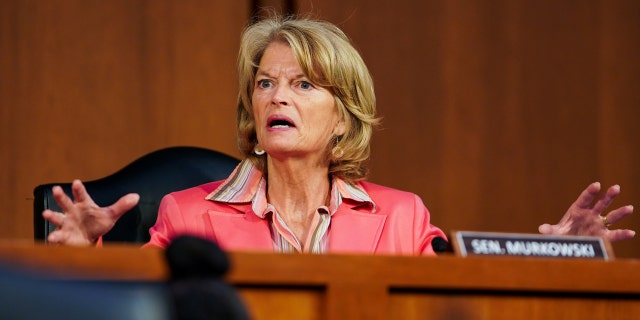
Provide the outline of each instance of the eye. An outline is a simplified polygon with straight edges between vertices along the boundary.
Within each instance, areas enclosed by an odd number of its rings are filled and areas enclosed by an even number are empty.
[[[312,89],[313,87],[313,85],[309,82],[305,81],[301,81],[299,85],[301,89],[306,89],[304,90]]]
[[[271,80],[266,79],[262,79],[257,81],[257,87],[262,88],[269,88],[273,85],[272,84]]]

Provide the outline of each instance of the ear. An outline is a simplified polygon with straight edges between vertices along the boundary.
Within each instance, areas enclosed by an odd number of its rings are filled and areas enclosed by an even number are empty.
[[[346,128],[345,121],[341,119],[336,125],[336,126],[333,131],[333,134],[336,136],[342,136],[345,134],[346,130]]]

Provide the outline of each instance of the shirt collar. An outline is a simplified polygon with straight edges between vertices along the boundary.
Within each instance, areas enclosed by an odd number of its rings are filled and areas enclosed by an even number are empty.
[[[227,179],[217,188],[206,197],[207,200],[233,204],[252,203],[255,211],[260,217],[267,205],[266,200],[266,182],[261,171],[257,169],[253,163],[249,160],[245,159],[238,165]],[[366,191],[358,184],[350,184],[340,178],[334,177],[332,183],[330,206],[329,210],[332,215],[344,199],[349,199],[358,203],[368,205],[375,211],[376,205]],[[258,206],[262,210],[255,210]]]
[[[246,159],[239,163],[238,165],[226,180],[204,199],[220,202],[238,204],[251,202],[258,190],[263,179],[262,172],[257,169],[250,160]]]

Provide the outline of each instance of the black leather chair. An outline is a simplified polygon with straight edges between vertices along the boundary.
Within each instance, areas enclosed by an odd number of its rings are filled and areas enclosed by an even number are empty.
[[[103,237],[103,242],[113,241],[143,243],[148,241],[150,237],[148,231],[156,220],[159,203],[163,196],[171,192],[196,186],[205,183],[226,178],[240,161],[217,151],[196,147],[188,147],[182,146],[162,149],[148,154],[136,160],[115,173],[106,177],[91,181],[83,182],[87,190],[95,202],[100,206],[110,205],[122,196],[128,193],[133,192],[140,194],[140,200],[137,206],[122,216],[111,231]],[[55,225],[51,224],[41,216],[44,209],[60,210],[52,195],[51,189],[55,185],[60,185],[67,194],[71,196],[71,182],[64,183],[49,183],[37,186],[34,190],[34,235],[37,240],[46,240],[47,236],[55,229]]]

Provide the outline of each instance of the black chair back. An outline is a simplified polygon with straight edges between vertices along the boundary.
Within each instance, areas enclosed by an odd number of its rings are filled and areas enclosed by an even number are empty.
[[[238,164],[239,160],[217,151],[196,147],[171,147],[152,152],[136,160],[115,173],[106,177],[91,181],[83,182],[92,199],[100,206],[110,205],[125,194],[133,192],[140,194],[140,200],[137,206],[122,216],[111,231],[103,237],[103,241],[110,241],[144,243],[149,240],[149,229],[156,221],[159,204],[163,196],[171,192],[185,189],[209,182],[226,178]],[[47,236],[55,229],[55,225],[45,220],[42,216],[43,209],[61,210],[53,198],[51,190],[54,185],[60,185],[67,194],[72,196],[70,182],[63,183],[49,183],[37,186],[34,190],[34,235],[37,240],[46,240]]]

